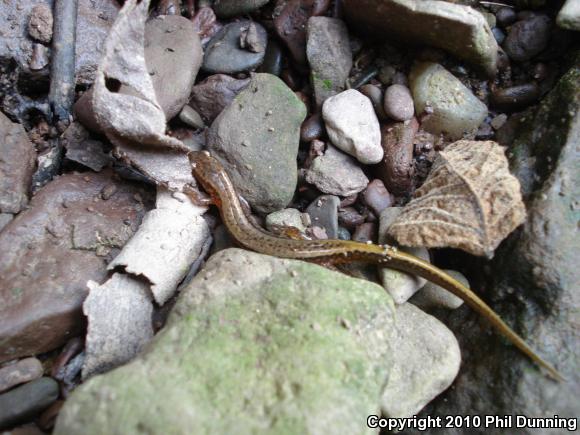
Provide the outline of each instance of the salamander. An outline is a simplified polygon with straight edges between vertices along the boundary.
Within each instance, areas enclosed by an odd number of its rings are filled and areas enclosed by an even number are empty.
[[[539,366],[545,368],[550,376],[557,380],[564,379],[552,365],[545,361],[482,300],[473,292],[455,279],[433,265],[414,256],[401,251],[394,246],[370,244],[352,241],[338,240],[301,240],[276,236],[255,225],[247,215],[239,199],[237,191],[221,163],[206,151],[197,151],[188,154],[194,177],[210,196],[210,202],[218,207],[222,219],[228,231],[238,244],[246,249],[276,257],[305,260],[325,265],[357,262],[372,263],[416,275],[432,282],[449,291],[460,298],[469,306],[489,321],[492,326]]]

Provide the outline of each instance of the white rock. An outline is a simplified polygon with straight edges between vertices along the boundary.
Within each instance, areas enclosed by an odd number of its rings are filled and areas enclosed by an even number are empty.
[[[385,389],[382,396],[381,405],[384,416],[390,418],[409,418],[416,414],[433,399],[450,386],[458,373],[461,361],[461,355],[458,343],[452,332],[441,322],[411,304],[407,304],[397,307],[395,333],[392,339],[392,344],[394,363]]]
[[[358,159],[362,164],[374,164],[380,162],[383,156],[383,150],[381,144],[381,136],[379,123],[370,100],[357,90],[349,89],[325,100],[323,105],[322,112],[329,138],[335,146]]]
[[[426,280],[415,275],[409,274],[395,270],[386,268],[379,269],[379,275],[383,286],[392,297],[394,301],[397,305],[404,303],[426,284]],[[427,249],[423,247],[412,248],[404,247],[399,247],[400,250],[418,257],[429,262],[429,254]]]
[[[561,27],[566,29],[580,31],[580,0],[567,0],[563,7],[561,9],[557,16],[556,23]]]
[[[428,281],[427,284],[418,292],[413,296],[410,302],[422,309],[426,311],[435,308],[457,309],[464,303],[463,300],[441,287]],[[452,270],[445,270],[445,272],[463,284],[465,287],[470,288],[468,280],[460,272]]]
[[[461,139],[465,133],[475,132],[487,115],[488,111],[486,105],[482,102],[452,74],[439,64],[428,62],[415,64],[410,73],[410,85],[415,105],[415,110],[418,115],[422,114],[429,105],[433,113],[422,122],[421,127],[433,134],[445,133],[453,140]]]

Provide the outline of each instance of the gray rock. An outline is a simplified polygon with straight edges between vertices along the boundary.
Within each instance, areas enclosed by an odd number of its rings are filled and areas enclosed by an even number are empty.
[[[205,49],[205,54],[202,68],[209,73],[228,73],[228,74],[251,70],[259,66],[263,61],[267,44],[267,34],[265,29],[259,24],[248,19],[228,24],[212,37]],[[252,50],[251,47],[241,48],[241,41],[244,37],[244,32],[248,32],[250,28],[255,28],[258,45],[262,48],[258,51]]]
[[[348,30],[342,20],[326,17],[310,17],[308,21],[306,54],[311,70],[311,81],[317,106],[320,107],[327,98],[345,90],[346,82],[353,64]]]
[[[141,187],[112,178],[111,171],[103,171],[97,174],[89,172],[78,174],[71,173],[58,177],[37,192],[31,201],[28,209],[21,212],[0,233],[0,246],[7,247],[2,254],[0,267],[0,362],[45,352],[54,349],[81,332],[85,325],[82,313],[82,303],[88,292],[86,284],[89,279],[100,282],[107,276],[106,259],[113,249],[119,249],[131,237],[138,226],[145,211],[142,197],[147,199],[147,191]],[[105,200],[102,194],[106,189],[115,193]]]
[[[296,158],[298,149],[300,126],[306,115],[306,109],[304,105],[289,88],[278,77],[268,74],[259,73],[252,76],[250,85],[238,94],[231,104],[214,121],[208,133],[208,148],[224,165],[240,193],[257,211],[267,213],[284,208],[292,199],[297,181],[297,169]]]
[[[297,229],[302,233],[306,230],[304,213],[303,213],[296,209],[292,208],[288,208],[271,213],[266,216],[265,224],[267,229],[272,232],[277,232],[278,229],[282,229],[288,227],[292,227]]]
[[[372,209],[376,216],[380,216],[381,212],[385,209],[393,204],[393,199],[392,195],[388,192],[383,182],[379,179],[375,179],[370,182],[365,190],[363,194],[364,202]]]
[[[268,3],[270,0],[217,0],[212,6],[216,15],[221,18],[229,18],[234,16],[247,14],[255,10]]]
[[[331,195],[322,195],[317,198],[307,207],[306,211],[310,216],[312,226],[317,226],[325,229],[327,237],[330,239],[338,239],[338,208],[340,204],[340,200],[337,196]]]
[[[268,42],[265,55],[263,62],[257,71],[259,72],[268,73],[278,76],[281,74],[283,66],[283,55],[282,48],[278,42],[273,39],[269,39]]]
[[[202,61],[203,55],[199,38],[191,21],[184,17],[175,15],[168,15],[155,18],[147,22],[145,33],[145,55],[149,72],[152,78],[157,100],[164,112],[167,119],[171,119],[178,114],[187,102]]]
[[[563,7],[560,10],[557,16],[556,21],[559,27],[566,29],[580,31],[580,2],[573,0],[567,0]]]
[[[547,47],[550,36],[551,20],[546,15],[535,15],[525,20],[519,21],[512,25],[505,40],[503,47],[508,56],[515,61],[522,62],[529,60],[541,52]]]
[[[493,303],[492,308],[519,332],[528,343],[565,376],[566,382],[555,382],[546,376],[524,356],[496,335],[487,334],[488,328],[478,326],[477,315],[456,310],[450,316],[452,329],[462,331],[459,336],[464,353],[463,368],[453,389],[436,401],[428,411],[430,416],[454,414],[524,415],[538,417],[553,417],[576,418],[580,413],[580,338],[577,333],[580,316],[578,252],[577,199],[580,195],[580,164],[577,146],[580,136],[580,54],[571,54],[574,67],[568,71],[535,111],[529,111],[520,126],[518,136],[512,147],[512,169],[520,181],[527,207],[528,217],[521,230],[513,234],[496,253],[487,278],[486,294]],[[505,433],[505,429],[479,429],[473,432],[497,435]],[[537,429],[521,428],[519,434],[539,434]],[[551,431],[540,429],[540,433],[563,433],[562,428]],[[463,434],[463,429],[447,431],[452,434]],[[478,269],[485,271],[484,263]]]
[[[461,362],[461,354],[457,340],[451,331],[441,322],[410,304],[405,304],[397,307],[397,318],[395,326],[395,335],[393,339],[394,348],[394,364],[381,400],[381,408],[385,417],[392,418],[410,418],[417,414],[429,402],[449,387],[457,375]]]
[[[381,212],[379,220],[379,239],[380,243],[395,244],[395,241],[388,233],[389,228],[392,224],[402,212],[403,207],[388,207]]]
[[[384,96],[384,109],[387,116],[396,121],[405,121],[411,119],[414,114],[414,107],[413,98],[409,89],[405,86],[397,84],[393,84],[386,89]]]
[[[432,0],[345,0],[344,4],[346,15],[356,27],[365,32],[391,39],[396,39],[404,43],[432,46],[444,49],[458,57],[479,67],[491,76],[495,75],[497,63],[497,53],[498,47],[490,28],[482,14],[467,6]]]
[[[403,304],[425,285],[428,282],[423,278],[417,276],[417,275],[405,273],[400,271],[384,267],[379,269],[379,277],[385,289],[391,296],[397,305]],[[429,262],[430,258],[428,250],[423,247],[418,247],[414,248],[408,247],[398,247],[402,251],[408,253]],[[378,243],[383,243],[380,237]]]
[[[364,190],[369,183],[368,179],[358,164],[353,158],[333,147],[329,145],[324,155],[315,158],[311,166],[306,173],[306,181],[314,185],[322,192],[334,195],[343,196],[349,196]]]
[[[343,151],[353,156],[363,164],[371,164],[378,163],[383,157],[383,150],[381,146],[381,135],[380,126],[371,101],[357,90],[350,89],[325,100],[322,110],[322,114],[328,135],[333,144]]]
[[[5,391],[17,385],[32,381],[42,376],[44,370],[41,362],[35,358],[25,358],[7,366],[0,368],[0,393]]]
[[[206,122],[211,123],[222,111],[226,107],[231,103],[238,93],[248,86],[250,79],[243,79],[237,80],[227,75],[221,74],[217,74],[208,77],[203,81],[193,87],[189,104],[199,112]]]
[[[452,309],[456,309],[463,305],[463,300],[447,290],[431,282],[427,282],[425,286],[412,297],[410,301],[416,306],[425,311],[430,312],[430,310],[438,308]],[[469,283],[465,276],[459,272],[452,270],[443,270],[449,275],[462,283],[465,287],[470,288]]]
[[[206,126],[203,120],[197,111],[190,106],[186,104],[181,111],[179,115],[179,119],[186,124],[196,129],[202,129]]]
[[[486,105],[482,102],[454,76],[442,66],[435,63],[426,62],[413,65],[410,77],[410,85],[415,105],[416,114],[422,114],[428,106],[432,109],[432,114],[420,125],[423,129],[434,134],[445,133],[452,139],[456,140],[461,138],[467,133],[474,133],[485,118],[488,111]]]
[[[193,427],[198,434],[238,433],[243,434],[326,434],[331,426],[340,427],[340,434],[367,434],[366,417],[376,412],[381,391],[388,374],[393,352],[388,344],[394,324],[392,303],[379,286],[345,276],[305,262],[285,260],[236,249],[221,252],[209,259],[205,267],[182,292],[165,327],[155,338],[148,352],[126,366],[90,380],[75,390],[64,406],[57,421],[55,435],[86,433],[96,434],[189,433]]]
[[[14,215],[10,213],[0,213],[0,232],[14,217]]]
[[[28,203],[28,194],[31,188],[32,176],[35,170],[36,154],[34,147],[30,141],[27,134],[22,125],[14,123],[0,111],[0,212],[7,213],[17,213],[23,209]]]
[[[59,386],[57,382],[51,378],[45,377],[19,387],[8,392],[0,395],[0,429],[4,429],[29,420],[33,418],[53,403],[58,398],[59,392]]]

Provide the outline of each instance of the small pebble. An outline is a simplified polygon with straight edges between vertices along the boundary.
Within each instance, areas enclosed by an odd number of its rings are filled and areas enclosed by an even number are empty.
[[[501,45],[504,41],[506,36],[504,32],[499,28],[497,27],[493,27],[492,30],[493,35],[497,42],[497,43]]]
[[[396,69],[392,66],[391,65],[387,65],[382,67],[379,71],[378,78],[381,83],[388,86],[392,84],[394,78],[397,73]]]
[[[305,212],[309,214],[313,226],[316,226],[324,228],[329,239],[334,239],[338,238],[338,208],[341,200],[336,196],[332,195],[322,195],[314,200],[307,208]]]
[[[49,406],[58,398],[59,392],[59,384],[53,379],[48,377],[44,377],[25,384],[0,395],[0,428],[6,428],[32,419]]]
[[[510,58],[519,62],[523,62],[531,59],[540,53],[547,47],[550,36],[551,21],[546,15],[538,15],[528,19],[516,22],[510,29],[504,43],[503,48]]]
[[[380,87],[372,84],[367,84],[360,87],[359,90],[362,94],[369,98],[372,104],[376,114],[379,120],[386,120],[386,114],[383,107],[383,93]]]
[[[357,226],[352,236],[352,240],[357,241],[363,243],[372,242],[376,240],[377,234],[377,227],[376,223],[366,222],[358,226]]]
[[[41,3],[33,7],[30,14],[28,25],[28,32],[30,36],[38,41],[46,44],[51,41],[53,32],[53,16],[51,8],[46,4]]]
[[[534,82],[504,88],[500,88],[492,90],[490,97],[491,106],[502,111],[513,111],[520,110],[536,102],[540,96],[540,91],[539,86]]]
[[[497,23],[505,28],[515,22],[517,17],[515,12],[513,8],[509,7],[501,7],[496,13],[496,17]]]
[[[303,142],[308,143],[314,140],[319,139],[323,136],[324,132],[324,126],[321,115],[316,113],[306,119],[302,124],[300,134],[300,140]]]
[[[196,129],[203,129],[205,126],[205,124],[199,113],[189,105],[185,105],[179,114],[179,119],[184,123]]]
[[[8,390],[17,385],[32,381],[42,376],[43,372],[43,368],[41,362],[35,358],[25,358],[7,366],[0,368],[0,393]]]
[[[343,240],[351,240],[351,235],[349,231],[345,228],[341,226],[339,226],[338,231],[338,239]]]
[[[33,46],[32,55],[29,64],[29,66],[32,71],[36,71],[41,70],[48,65],[49,61],[48,54],[48,48],[42,44],[38,43],[34,43]]]
[[[379,178],[371,181],[367,187],[363,192],[363,197],[365,202],[372,210],[378,217],[385,208],[392,206],[393,202],[393,198],[386,188],[383,182]]]
[[[433,283],[428,282],[425,286],[411,298],[410,302],[422,309],[426,311],[436,308],[456,309],[463,305],[464,301],[452,293]],[[463,284],[465,287],[470,288],[469,283],[465,276],[459,272],[452,270],[443,270],[448,274]]]
[[[281,228],[282,230],[286,227],[292,227],[301,232],[305,232],[306,228],[303,222],[302,214],[299,210],[292,208],[288,208],[271,213],[266,216],[265,224],[268,230],[277,233]]]
[[[507,120],[507,115],[505,114],[500,114],[492,119],[490,123],[491,127],[495,130],[499,130],[506,122]]]
[[[384,109],[387,116],[397,121],[405,121],[411,119],[414,114],[414,105],[412,96],[410,91],[406,86],[398,84],[393,84],[386,89],[384,96]]]
[[[344,227],[349,230],[354,230],[358,226],[364,223],[365,219],[364,216],[359,213],[355,208],[351,207],[346,207],[339,210],[338,217],[340,225]]]

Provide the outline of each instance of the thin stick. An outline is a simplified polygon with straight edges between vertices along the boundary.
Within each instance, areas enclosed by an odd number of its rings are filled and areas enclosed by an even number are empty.
[[[56,0],[54,8],[54,28],[52,45],[51,78],[49,96],[49,100],[53,113],[58,121],[68,122],[71,115],[71,109],[74,98],[75,84],[75,54],[78,0]]]

